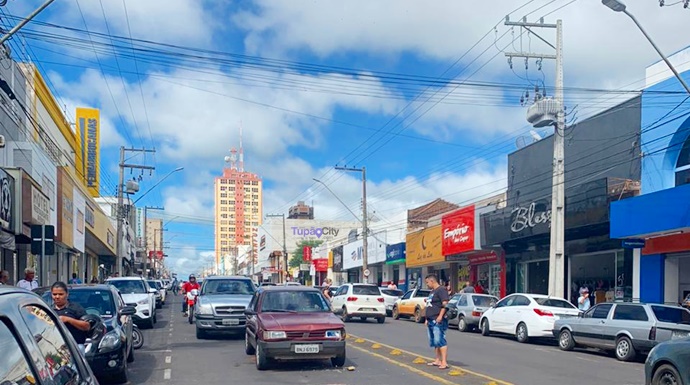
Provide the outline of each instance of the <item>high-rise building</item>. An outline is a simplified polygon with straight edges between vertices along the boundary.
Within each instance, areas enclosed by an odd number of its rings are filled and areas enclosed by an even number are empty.
[[[250,246],[250,253],[256,259],[256,252],[254,242],[256,232],[262,221],[262,179],[256,174],[244,171],[244,164],[242,144],[240,131],[239,163],[238,159],[238,151],[234,148],[230,150],[231,155],[225,158],[226,166],[221,177],[217,177],[214,184],[215,206],[215,241],[216,267],[220,264],[227,266],[239,259],[250,261],[249,256],[238,255],[238,250],[247,250],[237,246]],[[223,267],[219,273],[228,272]]]
[[[288,219],[309,219],[314,220],[314,210],[313,206],[306,205],[304,201],[297,201],[299,202],[295,205],[291,207],[290,206]]]

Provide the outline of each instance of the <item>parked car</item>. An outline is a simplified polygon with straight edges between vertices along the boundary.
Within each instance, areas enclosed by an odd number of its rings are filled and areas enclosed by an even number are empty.
[[[133,317],[135,323],[142,326],[144,325],[152,329],[157,321],[155,295],[159,290],[149,287],[148,283],[142,278],[138,277],[119,277],[106,280],[106,283],[114,286],[119,292],[127,305],[136,307],[136,313]]]
[[[663,342],[655,346],[650,352],[645,363],[645,385],[686,385],[690,384],[690,339],[686,338]]]
[[[331,296],[331,298],[334,296],[339,286],[330,286],[329,288],[329,292]],[[319,290],[319,291],[323,291],[324,286],[315,286],[313,287]]]
[[[126,305],[119,292],[112,285],[94,284],[90,285],[69,285],[69,301],[81,305],[87,313],[100,316],[107,330],[95,340],[88,344],[85,353],[86,359],[93,371],[101,378],[107,378],[119,383],[124,383],[128,381],[128,369],[127,364],[134,361],[133,330],[133,323],[132,316],[137,312],[135,307]],[[52,306],[52,296],[49,287],[34,289],[48,305]]]
[[[484,312],[480,319],[480,328],[483,336],[487,336],[494,332],[514,335],[519,342],[526,343],[533,337],[552,337],[554,324],[557,319],[571,317],[576,318],[580,312],[574,305],[562,298],[536,294],[515,293],[505,297],[492,307]]]
[[[554,324],[553,334],[558,340],[561,350],[571,350],[577,346],[590,347],[614,351],[616,358],[622,361],[632,361],[638,352],[647,353],[658,343],[674,339],[690,337],[690,311],[677,306],[670,306],[658,304],[628,303],[601,303],[591,308],[579,318],[558,320]]]
[[[472,330],[478,327],[481,316],[484,312],[499,301],[497,297],[485,294],[467,293],[461,293],[453,295],[450,300],[448,306],[450,309],[454,309],[453,313],[453,317],[449,317],[449,325],[457,326],[459,331],[464,332]]]
[[[247,325],[245,336],[245,350],[248,355],[255,355],[257,370],[265,370],[273,359],[283,360],[330,359],[333,366],[339,367],[344,365],[346,360],[346,334],[343,321],[333,314],[325,297],[316,289],[303,286],[267,286],[259,289],[252,298],[248,308],[245,312]]]
[[[341,315],[343,321],[347,322],[353,317],[360,317],[364,322],[369,318],[376,318],[379,324],[385,323],[386,316],[385,301],[378,286],[370,284],[350,284],[341,285],[332,298],[331,303],[334,312]]]
[[[200,339],[206,337],[207,332],[243,332],[246,326],[246,319],[244,312],[256,291],[256,287],[250,278],[239,276],[215,276],[207,278],[202,286],[194,309],[196,322],[196,336]]]
[[[158,280],[147,280],[148,285],[152,288],[156,289],[158,291],[155,296],[156,300],[156,307],[159,308],[163,308],[161,307],[165,304],[166,298],[166,290],[162,284],[162,282]]]
[[[690,309],[690,294],[688,294],[682,302],[682,304],[681,305],[686,308]]]
[[[393,308],[397,300],[401,298],[404,294],[404,292],[400,290],[396,289],[389,289],[381,286],[380,290],[384,299],[384,302],[386,306],[386,312],[387,316],[392,316]]]
[[[420,323],[424,322],[424,313],[426,306],[426,302],[431,293],[431,290],[421,289],[417,288],[406,292],[401,298],[396,301],[393,307],[392,315],[394,319],[414,317],[415,322]]]
[[[89,365],[84,358],[70,333],[50,307],[36,294],[11,286],[0,286],[0,319],[0,351],[3,357],[0,361],[0,371],[3,375],[3,381],[7,381],[11,384],[30,385],[75,384],[98,385],[98,382]],[[52,360],[51,357],[62,357],[62,366]]]

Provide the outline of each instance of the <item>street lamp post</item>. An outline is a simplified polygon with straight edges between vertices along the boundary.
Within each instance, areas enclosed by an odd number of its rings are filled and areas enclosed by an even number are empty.
[[[338,170],[354,172],[361,172],[362,178],[362,221],[363,233],[362,242],[363,246],[362,259],[362,268],[363,282],[368,284],[368,277],[369,273],[368,266],[368,235],[367,204],[366,179],[366,167],[358,168],[334,167]]]
[[[622,1],[618,0],[602,0],[602,4],[606,6],[612,10],[616,12],[622,12],[631,18],[631,19],[664,61],[684,88],[689,95],[690,93],[690,88],[685,82],[675,68],[668,59],[662,52],[642,26],[635,17],[635,16],[628,11],[626,5]]]

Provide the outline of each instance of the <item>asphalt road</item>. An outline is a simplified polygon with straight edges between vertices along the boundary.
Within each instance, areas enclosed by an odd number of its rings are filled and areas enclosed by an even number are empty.
[[[273,384],[376,384],[417,385],[431,382],[448,385],[551,385],[555,383],[562,385],[602,384],[613,385],[643,385],[643,365],[639,363],[621,363],[605,354],[593,352],[562,352],[555,346],[544,343],[522,345],[508,338],[492,337],[461,333],[451,328],[448,333],[451,370],[443,371],[425,364],[433,353],[428,347],[423,326],[404,320],[396,321],[389,318],[383,326],[373,322],[351,322],[346,325],[348,333],[348,365],[356,369],[350,372],[345,368],[333,368],[329,362],[296,362],[279,364],[268,371],[258,372],[254,365],[254,357],[245,355],[243,336],[215,336],[205,340],[196,340],[194,327],[181,315],[181,297],[170,296],[173,302],[158,310],[158,322],[154,329],[144,330],[145,342],[143,349],[135,351],[135,362],[130,365],[130,384],[212,384],[245,383],[254,385]]]

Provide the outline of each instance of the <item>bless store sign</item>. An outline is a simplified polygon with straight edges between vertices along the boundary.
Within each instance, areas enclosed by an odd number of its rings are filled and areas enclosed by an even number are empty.
[[[444,256],[467,252],[475,250],[475,205],[467,206],[442,217],[442,230],[443,234],[442,253]]]

